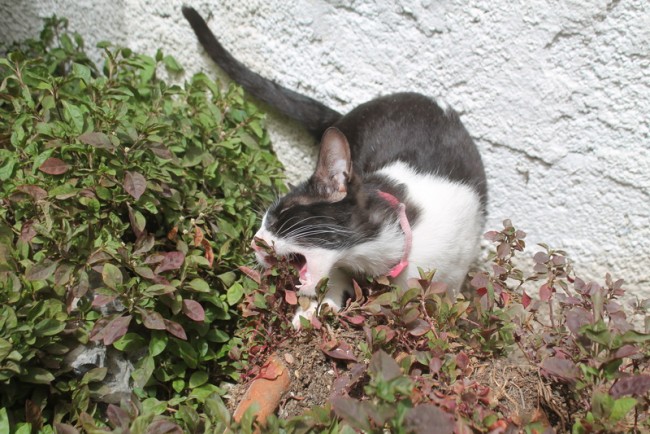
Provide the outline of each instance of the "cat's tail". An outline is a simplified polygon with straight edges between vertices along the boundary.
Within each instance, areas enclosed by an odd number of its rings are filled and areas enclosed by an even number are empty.
[[[183,6],[182,11],[197,36],[199,41],[214,62],[230,77],[252,95],[275,108],[282,113],[297,121],[305,127],[319,140],[326,129],[331,126],[340,118],[341,114],[317,101],[281,86],[270,80],[263,77],[249,69],[230,54],[219,42],[209,28],[207,24],[197,11],[190,7]]]

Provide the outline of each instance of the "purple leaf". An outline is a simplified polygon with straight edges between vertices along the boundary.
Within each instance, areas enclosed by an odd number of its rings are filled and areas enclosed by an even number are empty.
[[[54,424],[55,430],[57,434],[79,434],[79,431],[71,425],[63,423],[55,422]]]
[[[297,305],[298,303],[298,299],[295,291],[289,290],[288,289],[284,291],[284,297],[286,302],[290,305]]]
[[[360,402],[352,398],[340,397],[334,397],[330,401],[335,414],[349,424],[354,428],[367,431],[370,431],[369,416],[365,408],[361,404]]]
[[[183,430],[179,426],[173,422],[167,419],[156,419],[147,427],[146,434],[183,434]]]
[[[431,282],[426,291],[426,295],[437,294],[444,294],[447,292],[448,286],[446,283],[442,282]]]
[[[488,278],[487,274],[483,272],[478,272],[480,273],[475,274],[470,283],[472,287],[477,288],[483,288],[487,287],[488,283]]]
[[[548,262],[550,258],[549,257],[545,252],[538,252],[534,255],[533,260],[538,264],[544,264]]]
[[[143,175],[138,172],[127,171],[124,178],[123,185],[126,192],[130,195],[136,200],[140,198],[146,189],[147,182]]]
[[[406,326],[409,333],[413,336],[418,337],[423,335],[432,329],[431,328],[430,324],[426,321],[422,319],[417,319],[411,322]]]
[[[96,294],[92,302],[92,307],[102,307],[111,302],[117,298],[117,295]]]
[[[53,262],[48,260],[45,260],[39,264],[35,264],[28,268],[25,274],[26,279],[32,281],[46,280],[48,278],[53,274],[58,264],[58,260]]]
[[[346,342],[342,341],[335,341],[321,344],[321,350],[328,356],[339,360],[354,361],[356,362],[357,360],[353,353],[352,348]]]
[[[574,381],[579,376],[580,372],[576,365],[571,360],[558,358],[559,357],[550,357],[541,362],[541,368],[549,374],[569,381]]]
[[[245,274],[251,279],[259,285],[261,283],[261,279],[260,274],[258,271],[245,266],[240,266],[239,269],[241,271]]]
[[[637,347],[628,344],[621,347],[617,350],[613,357],[614,359],[618,359],[622,358],[629,357],[638,353],[639,349]]]
[[[37,231],[33,228],[33,223],[31,220],[24,223],[23,224],[21,229],[20,240],[28,243],[37,235]]]
[[[402,374],[399,366],[395,360],[383,350],[378,350],[372,357],[369,366],[369,371],[381,377],[386,381],[390,381],[398,377]]]
[[[99,148],[113,150],[114,146],[111,142],[109,138],[106,134],[99,132],[90,132],[80,135],[78,138],[82,143],[90,145],[94,147]]]
[[[66,172],[70,169],[70,166],[62,160],[58,158],[49,157],[38,169],[47,174],[54,175],[58,175],[62,174]]]
[[[179,324],[173,321],[172,321],[165,319],[164,321],[166,329],[169,333],[175,336],[180,339],[185,340],[187,340],[187,336],[185,331],[183,327]]]
[[[203,308],[200,303],[199,303],[194,300],[188,299],[184,299],[182,305],[182,310],[185,315],[191,319],[195,321],[200,322],[204,321],[205,317],[205,312]]]
[[[470,362],[469,358],[465,352],[462,351],[456,355],[456,363],[458,367],[459,368],[464,371],[468,366]]]
[[[553,293],[554,292],[552,287],[551,287],[546,283],[540,287],[539,296],[540,296],[540,300],[545,302],[550,300],[551,297]]]
[[[435,405],[429,404],[420,404],[408,411],[405,418],[405,427],[408,432],[412,432],[416,434],[427,434],[433,432],[440,434],[450,434],[454,433],[455,423],[454,416],[445,412]]]
[[[510,245],[506,242],[501,242],[497,248],[497,256],[502,259],[506,258],[510,253]]]
[[[650,390],[650,375],[637,375],[629,377],[622,378],[613,385],[610,390],[610,394],[615,398],[628,395],[642,396]]]
[[[96,322],[94,327],[90,334],[90,340],[95,341],[103,341],[104,345],[109,345],[124,335],[128,331],[128,327],[132,317],[128,315],[126,316],[119,316],[115,318],[107,323],[101,320]]]
[[[109,421],[114,428],[128,428],[130,424],[130,418],[127,412],[123,409],[113,404],[109,404],[106,413]]]
[[[139,309],[142,317],[143,324],[146,328],[154,330],[165,330],[166,328],[165,321],[161,314],[157,312],[153,311],[149,311],[144,309]]]
[[[351,317],[349,316],[344,316],[345,319],[352,324],[356,325],[360,325],[364,323],[365,321],[365,317],[361,315],[356,315]]]
[[[159,265],[155,268],[155,275],[165,271],[179,269],[182,265],[184,261],[185,257],[184,253],[177,251],[165,253],[163,258]]]
[[[580,328],[587,324],[591,324],[593,320],[593,314],[585,309],[581,307],[577,306],[567,312],[566,317],[566,323],[567,327],[575,336],[579,336]]]
[[[47,197],[47,191],[40,187],[35,185],[20,185],[15,188],[19,191],[25,193],[32,197],[35,201],[41,200]]]
[[[429,368],[432,374],[436,375],[439,373],[443,363],[441,359],[438,357],[432,357],[431,361],[429,363]]]

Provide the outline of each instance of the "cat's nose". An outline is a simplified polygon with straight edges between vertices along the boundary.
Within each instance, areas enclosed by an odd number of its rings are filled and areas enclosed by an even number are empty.
[[[254,251],[259,252],[262,250],[257,244],[254,238],[251,242],[251,247]]]

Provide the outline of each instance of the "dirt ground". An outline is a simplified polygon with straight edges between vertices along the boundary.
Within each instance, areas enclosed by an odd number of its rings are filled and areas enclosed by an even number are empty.
[[[528,423],[537,421],[552,427],[559,433],[565,432],[569,425],[570,403],[564,402],[562,390],[552,390],[534,367],[530,366],[523,356],[516,352],[506,358],[472,361],[470,379],[490,388],[492,401],[498,411],[517,426],[524,426]],[[345,362],[337,361],[325,355],[319,345],[319,341],[311,335],[303,335],[277,351],[290,371],[291,383],[289,391],[284,395],[277,413],[279,417],[284,418],[300,415],[312,407],[324,404],[331,397],[334,380],[346,373],[348,368]],[[234,409],[246,390],[249,384],[240,384],[233,387],[228,396],[228,406]],[[354,337],[355,331],[350,331],[344,339],[352,344],[355,338],[364,339],[361,335]]]

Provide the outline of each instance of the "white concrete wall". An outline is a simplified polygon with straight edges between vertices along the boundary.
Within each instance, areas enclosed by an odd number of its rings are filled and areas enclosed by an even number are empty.
[[[582,277],[600,279],[607,270],[627,280],[629,288],[650,295],[650,5],[647,0],[482,1],[436,0],[405,1],[338,0],[192,0],[187,3],[200,11],[227,48],[253,69],[282,84],[316,98],[343,112],[377,95],[410,89],[436,97],[441,96],[458,110],[483,154],[490,184],[489,228],[497,228],[506,216],[529,233],[529,243],[545,242],[570,252]],[[36,34],[40,19],[53,13],[70,18],[71,28],[81,33],[91,46],[99,40],[109,39],[152,54],[158,46],[176,57],[191,71],[216,71],[200,49],[180,10],[181,2],[166,0],[122,0],[117,2],[0,0],[0,38],[8,41]],[[276,147],[293,181],[308,175],[316,152],[307,135],[290,121],[272,113],[269,124]]]

